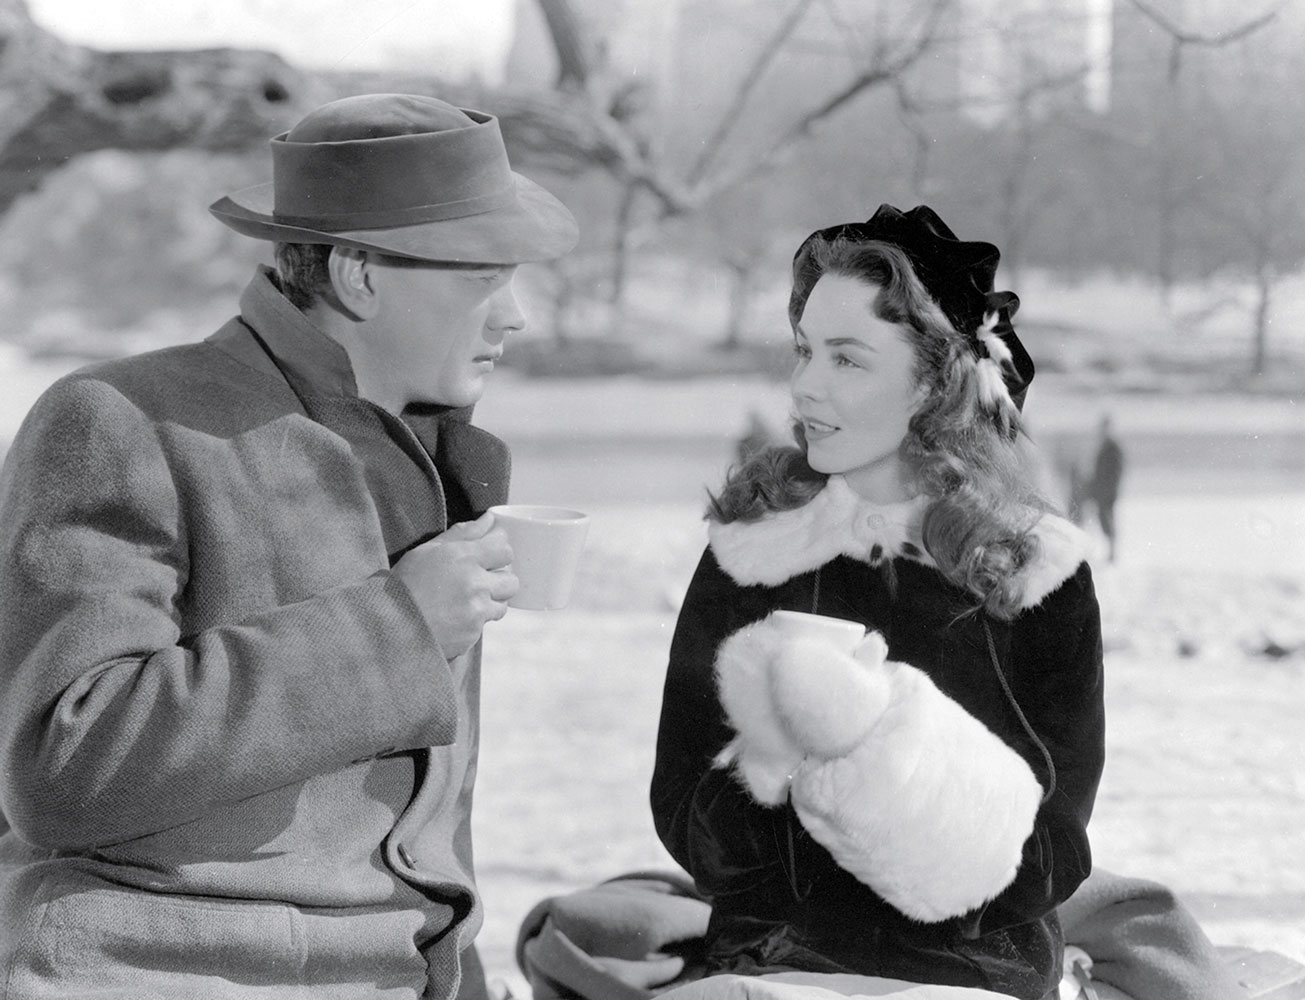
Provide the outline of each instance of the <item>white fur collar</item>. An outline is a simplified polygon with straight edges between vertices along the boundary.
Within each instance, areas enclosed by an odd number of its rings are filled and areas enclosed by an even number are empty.
[[[900,556],[931,566],[935,565],[921,543],[920,527],[928,500],[922,497],[896,504],[878,505],[860,498],[840,475],[832,475],[824,489],[802,507],[771,514],[757,521],[709,525],[709,545],[723,570],[739,584],[775,586],[843,555],[874,565]],[[1041,554],[1027,570],[1022,606],[1033,607],[1072,575],[1094,549],[1089,536],[1067,520],[1046,514],[1034,529],[1041,543]]]

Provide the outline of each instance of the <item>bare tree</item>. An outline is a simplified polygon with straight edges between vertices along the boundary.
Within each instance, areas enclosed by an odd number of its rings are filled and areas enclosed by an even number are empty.
[[[1191,47],[1222,47],[1243,39],[1265,27],[1277,17],[1278,9],[1269,9],[1258,15],[1222,31],[1200,31],[1183,25],[1171,19],[1160,11],[1148,0],[1128,0],[1126,1],[1171,39],[1169,66],[1169,77],[1172,83],[1180,73],[1184,49]]]
[[[609,298],[616,311],[614,322],[618,327],[629,256],[638,241],[647,238],[668,219],[695,215],[710,203],[784,163],[819,127],[868,91],[892,85],[938,44],[943,17],[956,0],[926,0],[912,26],[899,37],[883,38],[867,52],[841,53],[851,76],[831,93],[816,99],[764,136],[749,136],[747,156],[730,159],[724,152],[738,134],[745,110],[756,100],[762,84],[786,51],[792,48],[815,0],[792,0],[777,18],[737,82],[717,120],[704,137],[698,155],[684,168],[671,156],[640,109],[648,100],[637,88],[605,93],[598,81],[603,78],[600,48],[584,36],[585,27],[568,0],[540,0],[559,61],[558,85],[565,85],[563,101],[552,114],[570,121],[547,134],[532,129],[532,134],[552,145],[554,155],[559,155],[558,135],[566,135],[574,165],[606,172],[619,188],[612,241],[613,253]],[[735,316],[744,308],[752,267],[729,264],[735,283]],[[648,203],[641,225],[638,212],[641,202]],[[827,0],[825,6],[836,12],[837,5]]]
[[[1209,103],[1202,113],[1209,135],[1208,157],[1214,182],[1194,209],[1217,222],[1225,235],[1221,255],[1212,261],[1214,267],[1247,276],[1253,289],[1249,374],[1257,378],[1267,372],[1274,296],[1281,280],[1305,263],[1305,184],[1305,136],[1298,119],[1274,119],[1272,102],[1256,101],[1252,94],[1298,92],[1302,82],[1296,72],[1294,78],[1277,79],[1273,88],[1262,87],[1246,93],[1225,95],[1226,104]],[[1255,156],[1243,155],[1253,147]]]
[[[1278,3],[1223,30],[1201,30],[1169,19],[1147,0],[1128,0],[1130,5],[1171,40],[1165,92],[1149,107],[1154,118],[1154,196],[1159,234],[1157,272],[1166,302],[1178,269],[1176,258],[1184,215],[1213,219],[1230,237],[1210,267],[1232,267],[1247,274],[1253,287],[1250,372],[1255,377],[1265,373],[1274,292],[1283,272],[1305,258],[1305,244],[1299,234],[1303,221],[1294,207],[1300,191],[1296,180],[1305,151],[1295,124],[1283,123],[1273,107],[1257,107],[1263,93],[1296,93],[1299,80],[1273,78],[1275,61],[1294,63],[1294,53],[1270,53],[1274,47],[1265,30],[1276,21],[1283,5]],[[1228,104],[1199,84],[1192,95],[1182,55],[1189,49],[1226,49],[1237,43],[1255,44],[1258,40],[1271,42],[1256,56],[1241,54],[1253,64],[1246,73],[1225,74],[1225,81],[1238,80],[1237,93],[1226,95]]]

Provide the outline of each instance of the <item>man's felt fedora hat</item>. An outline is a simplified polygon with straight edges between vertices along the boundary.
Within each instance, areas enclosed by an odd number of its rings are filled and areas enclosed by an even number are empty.
[[[511,264],[552,259],[568,252],[578,240],[576,221],[565,206],[541,186],[511,170],[497,119],[490,115],[460,108],[426,95],[366,94],[333,101],[308,114],[295,127],[271,140],[273,181],[225,196],[209,208],[220,221],[244,235],[271,241],[341,245],[427,261]]]

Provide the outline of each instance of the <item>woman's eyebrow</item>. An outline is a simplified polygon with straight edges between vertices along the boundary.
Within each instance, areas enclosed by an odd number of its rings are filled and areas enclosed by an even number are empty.
[[[851,346],[858,347],[871,352],[877,352],[878,348],[866,342],[854,337],[843,336],[828,338],[824,341],[825,345],[830,347]]]
[[[827,338],[823,341],[824,345],[830,347],[852,346],[861,348],[868,351],[877,353],[878,349],[872,345],[854,337],[843,336]],[[809,341],[809,337],[799,323],[794,328],[795,336]]]

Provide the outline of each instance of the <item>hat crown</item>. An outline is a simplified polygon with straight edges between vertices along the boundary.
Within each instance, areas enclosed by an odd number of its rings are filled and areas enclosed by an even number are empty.
[[[373,139],[447,131],[471,126],[476,123],[461,110],[439,99],[418,95],[394,94],[367,94],[345,98],[328,103],[308,114],[285,135],[285,141],[300,143],[336,142]]]
[[[389,228],[470,216],[508,207],[515,199],[515,187],[497,119],[481,112],[465,112],[439,100],[415,95],[362,95],[323,106],[290,131],[272,139],[275,218],[281,222],[330,231]],[[304,139],[324,135],[331,138]]]

